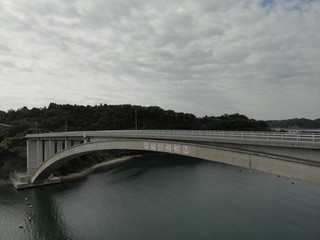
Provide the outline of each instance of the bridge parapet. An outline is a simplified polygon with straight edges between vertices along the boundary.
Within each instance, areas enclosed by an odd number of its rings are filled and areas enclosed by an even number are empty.
[[[36,134],[30,134],[26,135],[27,141],[27,165],[28,173],[39,167],[44,162],[57,153],[63,150],[73,146],[88,142],[93,142],[106,141],[109,139],[141,139],[164,140],[186,142],[212,144],[224,146],[246,150],[262,152],[266,153],[263,148],[267,146],[276,154],[284,156],[290,156],[293,151],[288,152],[286,148],[293,148],[298,149],[294,153],[293,157],[300,158],[307,153],[299,149],[320,149],[320,133],[301,133],[265,132],[226,131],[180,130],[119,130],[115,131],[87,131],[65,132],[56,132]],[[308,152],[312,161],[317,160],[318,156]],[[279,146],[283,148],[279,152]]]
[[[320,148],[320,133],[296,133],[288,132],[284,133],[280,132],[256,132],[234,131],[214,131],[192,130],[119,130],[115,131],[89,131],[67,132],[54,133],[28,134],[25,138],[32,139],[40,139],[44,140],[55,139],[68,139],[69,141],[76,140],[85,141],[96,138],[143,138],[192,141],[218,142],[235,143],[250,144],[275,145],[281,145],[297,147],[302,146],[300,147]]]

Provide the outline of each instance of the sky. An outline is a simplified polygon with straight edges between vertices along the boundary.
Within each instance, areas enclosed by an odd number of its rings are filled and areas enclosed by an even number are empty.
[[[127,104],[147,106],[158,106],[164,109],[191,113],[199,117],[238,113],[246,115],[251,118],[266,120],[302,117],[313,119],[320,118],[320,0],[146,0],[0,0],[0,110],[18,109],[24,106],[30,108],[47,106],[51,103],[87,105],[112,104]]]

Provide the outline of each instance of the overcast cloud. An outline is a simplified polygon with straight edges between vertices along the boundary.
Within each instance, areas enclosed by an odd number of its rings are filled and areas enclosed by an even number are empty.
[[[320,1],[294,0],[223,0],[49,0],[0,0],[0,110],[16,109],[25,106],[30,108],[47,106],[50,102],[89,105],[104,103],[111,104],[131,104],[148,106],[155,105],[167,109],[192,113],[198,116],[240,113],[256,119],[280,119],[296,117],[304,117],[314,119],[320,117]]]

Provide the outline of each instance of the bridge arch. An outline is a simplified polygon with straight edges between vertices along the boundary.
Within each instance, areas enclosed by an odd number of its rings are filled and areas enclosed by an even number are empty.
[[[31,178],[31,184],[47,180],[54,170],[55,170],[69,161],[77,157],[93,152],[103,150],[121,149],[134,150],[139,150],[168,153],[172,154],[188,156],[227,164],[246,168],[258,170],[283,176],[302,180],[315,183],[319,180],[319,168],[317,167],[303,164],[288,158],[273,155],[265,154],[219,146],[195,144],[184,142],[157,140],[131,139],[124,140],[109,140],[97,142],[90,142],[74,146],[61,151],[57,153],[39,166],[33,174]]]

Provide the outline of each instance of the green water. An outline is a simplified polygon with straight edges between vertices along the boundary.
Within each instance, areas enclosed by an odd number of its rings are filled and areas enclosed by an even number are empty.
[[[320,240],[320,186],[310,184],[299,181],[294,181],[268,174],[196,159],[164,155],[142,157],[123,163],[108,170],[93,174],[80,180],[44,187],[17,191],[10,187],[0,187],[0,240],[13,240],[28,239],[32,240],[65,239],[151,240],[155,239],[164,240],[178,239],[189,240],[211,239],[216,240],[236,239],[253,240],[271,239],[276,240],[293,239]],[[33,204],[32,208],[28,207],[26,199]],[[24,228],[19,228],[20,223]]]

